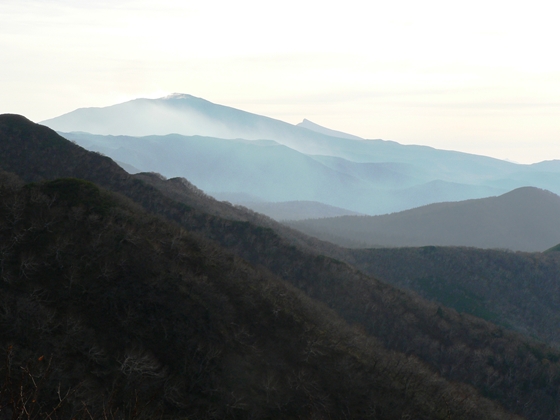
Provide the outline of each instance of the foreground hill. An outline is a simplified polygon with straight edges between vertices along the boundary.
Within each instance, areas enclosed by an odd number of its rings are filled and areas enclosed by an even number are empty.
[[[335,314],[266,272],[257,269],[198,236],[150,216],[122,198],[98,189],[94,184],[74,179],[61,179],[50,182],[19,187],[3,182],[0,192],[4,205],[0,211],[2,262],[0,345],[7,351],[8,362],[0,368],[4,380],[0,395],[0,410],[35,418],[281,418],[367,418],[398,419],[409,416],[420,419],[436,419],[446,415],[461,419],[510,419],[509,415],[465,386],[450,385],[413,358],[391,352],[347,327]]]
[[[517,189],[501,196],[467,201],[434,204],[398,213],[374,217],[360,216],[350,216],[293,222],[289,225],[308,234],[344,245],[363,247],[398,247],[436,245],[441,246],[468,246],[482,248],[501,248],[524,251],[543,251],[557,244],[560,237],[560,197],[548,191],[530,187]]]
[[[560,411],[560,352],[476,318],[460,314],[424,300],[414,294],[398,290],[363,274],[348,265],[312,252],[313,241],[297,235],[285,236],[286,228],[270,229],[276,225],[269,219],[261,225],[257,216],[248,215],[244,222],[241,218],[242,209],[236,209],[206,197],[193,187],[179,180],[166,180],[151,174],[129,175],[108,158],[88,152],[65,140],[49,129],[33,124],[19,116],[0,116],[0,167],[17,173],[28,181],[68,176],[79,176],[102,184],[131,198],[147,210],[178,224],[191,234],[219,244],[230,252],[303,291],[309,297],[321,302],[354,327],[359,335],[366,335],[375,340],[392,354],[412,360],[418,360],[432,372],[437,372],[445,381],[475,387],[478,392],[516,413],[530,419],[555,419]],[[435,414],[433,418],[440,416],[454,418],[463,414],[461,400],[470,393],[464,393],[449,406],[440,399],[427,398],[433,409],[457,410],[453,412]],[[488,404],[469,399],[462,401],[478,411],[473,418],[492,418],[485,411]],[[403,363],[398,363],[395,370],[383,369],[397,379],[401,377]],[[406,376],[410,380],[407,390],[415,389],[413,376]],[[157,249],[165,251],[164,243],[158,242]],[[356,389],[351,395],[365,395]],[[375,390],[376,386],[368,388],[367,394]],[[236,274],[244,278],[243,269]],[[417,417],[422,418],[422,411],[418,411]]]
[[[259,199],[266,201],[289,201],[298,200],[317,201],[371,215],[399,211],[436,202],[453,201],[497,195],[527,185],[548,189],[560,195],[560,161],[531,165],[521,165],[481,156],[380,140],[364,140],[326,129],[309,122],[296,126],[277,120],[212,103],[189,95],[176,94],[161,99],[140,99],[104,108],[84,108],[44,122],[89,149],[103,152],[112,158],[146,171],[157,171],[168,177],[186,177],[207,192],[240,192],[255,195],[255,186],[274,184],[274,188],[259,190],[266,194]],[[226,145],[212,146],[213,155],[197,155],[199,149],[185,150],[175,157],[176,162],[197,156],[199,165],[174,165],[172,157],[178,153],[175,147],[166,150],[168,134],[211,137],[210,142],[245,139],[250,141],[271,140],[290,149],[290,153],[279,147],[266,151],[279,154],[262,156],[247,146],[242,158],[232,151],[230,166],[242,169],[240,174],[223,172],[227,166],[211,165],[228,153]],[[141,140],[135,139],[133,148],[118,138],[69,133],[77,131],[101,135],[126,136],[158,136],[157,153],[144,149]],[[324,171],[331,174],[324,181],[335,180],[330,190],[322,185],[314,185],[314,189],[305,190],[305,186],[322,177]],[[254,173],[269,165],[271,176],[260,171],[255,185]],[[296,175],[305,184],[300,187],[291,182]],[[286,197],[289,191],[309,194]],[[312,164],[308,159],[315,159],[319,164]],[[215,172],[207,174],[210,167]],[[334,177],[333,170],[341,179]]]

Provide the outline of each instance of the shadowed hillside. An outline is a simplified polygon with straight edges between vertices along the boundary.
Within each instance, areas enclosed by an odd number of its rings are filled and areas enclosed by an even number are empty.
[[[205,212],[197,206],[211,206],[216,203],[180,180],[163,180],[154,175],[142,175],[153,180],[153,187],[140,178],[128,175],[109,159],[86,151],[64,140],[50,130],[15,116],[1,116],[0,121],[0,167],[17,173],[24,178],[56,178],[73,172],[124,194],[150,211],[178,224],[189,232],[218,244],[272,276],[276,276],[305,292],[308,296],[324,303],[363,334],[367,334],[389,350],[417,358],[447,380],[472,386],[485,396],[499,402],[508,409],[531,419],[554,419],[559,414],[560,352],[483,321],[428,302],[411,293],[400,291],[363,274],[341,262],[305,251],[295,243],[299,240],[308,250],[314,243],[294,234],[291,239],[285,240],[273,229],[259,223],[220,217],[213,214],[230,211],[238,214],[244,210],[224,207]],[[443,407],[437,399],[429,399],[436,409]],[[473,403],[472,408],[483,409],[485,404]],[[402,377],[398,367],[394,378]],[[154,188],[159,183],[170,188]],[[267,226],[276,226],[269,218]],[[479,413],[477,418],[489,418]]]
[[[496,250],[450,247],[423,247],[417,248],[374,249],[357,249],[351,251],[351,260],[355,266],[367,273],[402,288],[412,289],[424,296],[456,309],[460,312],[469,313],[560,346],[560,331],[557,327],[560,323],[560,254],[556,252],[542,253],[515,253]]]
[[[394,247],[435,245],[444,246],[469,246],[483,248],[503,248],[524,251],[543,251],[558,243],[560,236],[560,197],[548,191],[530,187],[524,187],[497,197],[466,201],[434,204],[398,213],[374,217],[360,216],[345,216],[337,218],[291,222],[291,226],[311,235],[343,245],[359,247]]]
[[[545,251],[546,252],[556,252],[560,251],[560,244],[559,244],[552,247]]]
[[[128,419],[227,418],[370,418],[397,419],[411,415],[419,419],[435,419],[447,414],[457,419],[510,418],[507,414],[468,387],[448,384],[413,358],[385,350],[379,344],[348,328],[335,314],[273,276],[255,268],[196,235],[144,213],[137,206],[79,179],[63,179],[21,187],[4,183],[1,187],[0,238],[2,261],[0,344],[8,359],[0,368],[4,382],[0,388],[0,410],[21,418],[119,418]]]

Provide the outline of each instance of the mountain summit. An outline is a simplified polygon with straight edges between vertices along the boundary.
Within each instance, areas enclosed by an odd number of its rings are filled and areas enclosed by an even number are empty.
[[[46,120],[40,123],[60,132],[74,132],[78,131],[103,135],[120,135],[137,136],[179,134],[188,136],[197,135],[229,139],[259,140],[263,139],[272,140],[304,153],[322,154],[326,153],[339,155],[343,149],[351,149],[352,145],[346,144],[349,140],[347,134],[342,144],[331,137],[310,129],[296,126],[282,121],[214,103],[188,94],[175,93],[159,99],[142,98],[103,108],[82,108],[52,119]]]
[[[363,140],[362,138],[346,133],[339,131],[333,130],[317,124],[307,119],[305,119],[300,123],[296,125],[304,128],[327,135],[339,138],[343,138],[355,140]]]

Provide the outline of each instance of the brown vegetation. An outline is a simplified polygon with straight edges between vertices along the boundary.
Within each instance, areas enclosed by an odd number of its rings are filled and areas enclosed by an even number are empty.
[[[85,311],[92,325],[88,333],[100,335],[109,326],[122,324],[121,316],[138,329],[133,333],[109,329],[106,344],[124,348],[115,359],[126,373],[141,362],[125,363],[127,350],[137,354],[131,360],[144,360],[143,349],[180,378],[193,377],[189,367],[160,359],[162,353],[188,360],[206,359],[218,348],[227,369],[208,371],[205,381],[219,381],[218,393],[193,398],[201,404],[216,404],[216,416],[261,417],[272,416],[270,398],[277,379],[287,389],[294,389],[288,416],[310,418],[331,413],[337,418],[367,418],[365,409],[375,400],[378,419],[414,412],[414,418],[487,418],[500,410],[474,392],[470,386],[514,412],[532,419],[556,419],[560,412],[560,370],[558,351],[476,318],[461,314],[376,280],[339,261],[319,255],[318,251],[329,247],[286,230],[275,230],[271,220],[239,216],[239,209],[206,210],[213,205],[191,188],[174,184],[174,192],[128,175],[109,159],[83,150],[50,131],[17,116],[0,116],[0,167],[17,174],[27,182],[71,176],[84,178],[121,193],[139,204],[126,203],[126,211],[99,196],[93,211],[105,222],[85,219],[75,227],[97,248],[83,248],[81,255],[103,255],[78,270],[63,274],[70,285],[95,275],[87,284],[97,292],[78,294],[75,308]],[[45,260],[37,254],[23,252],[13,264],[18,276],[32,276]],[[204,343],[201,348],[185,342],[183,333],[169,336],[179,319],[185,320],[187,333]],[[176,224],[174,228],[160,220],[134,216],[138,205]],[[178,257],[172,244],[179,239],[187,251],[183,266],[174,260]],[[165,385],[143,379],[156,395],[165,395]],[[77,242],[56,241],[60,249],[73,253]],[[121,233],[100,234],[108,219]],[[244,400],[238,401],[235,383],[246,384]],[[48,188],[67,185],[50,183],[40,192],[52,198]],[[183,293],[180,286],[186,277],[193,281]],[[88,203],[67,206],[69,214]],[[219,216],[221,211],[238,212],[236,217]],[[264,374],[274,365],[270,379]],[[194,311],[186,318],[181,311]],[[284,391],[274,397],[284,400]],[[62,295],[53,302],[65,302]],[[231,368],[236,374],[223,375]],[[129,391],[134,387],[120,382]],[[345,322],[355,327],[349,332]],[[145,251],[137,251],[138,242]],[[175,182],[160,180],[163,185]]]
[[[454,308],[458,311],[471,314],[544,341],[556,346],[560,345],[560,331],[558,327],[560,320],[560,254],[556,252],[540,253],[526,253],[456,247],[423,247],[413,248],[352,250],[348,259],[362,271],[402,288],[412,289],[427,298]]]
[[[324,418],[404,418],[505,419],[511,417],[467,386],[448,383],[413,357],[385,350],[380,344],[347,327],[334,313],[270,274],[257,269],[198,236],[146,214],[123,199],[98,189],[94,184],[74,179],[62,179],[38,185],[0,187],[0,243],[4,246],[1,261],[0,344],[6,351],[6,363],[0,368],[5,379],[0,396],[0,408],[15,418]]]

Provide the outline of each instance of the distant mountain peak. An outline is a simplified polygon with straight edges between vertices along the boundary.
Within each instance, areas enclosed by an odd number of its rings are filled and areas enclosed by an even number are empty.
[[[330,129],[315,123],[309,120],[304,118],[302,122],[296,125],[305,128],[309,130],[334,137],[341,138],[356,140],[363,140],[362,138],[350,134],[335,130]]]
[[[176,92],[158,99],[141,98],[102,108],[81,108],[58,117],[40,122],[59,132],[85,132],[101,135],[119,135],[138,136],[179,134],[187,136],[196,135],[226,139],[272,140],[303,153],[314,154],[340,154],[344,157],[356,156],[361,160],[363,154],[353,151],[355,144],[348,144],[349,135],[338,135],[333,131],[328,131],[328,135],[322,134],[318,125],[312,130],[267,117],[211,102],[188,94]]]
[[[560,215],[560,196],[545,189],[527,186],[518,188],[499,196],[450,202],[435,203],[387,215],[358,217],[350,216],[294,222],[290,226],[325,240],[332,239],[345,246],[376,247],[460,246],[467,247],[509,249],[516,251],[533,252],[541,252],[554,246],[560,237],[560,227],[557,222]]]
[[[201,98],[199,98],[189,94],[179,93],[175,92],[177,93],[173,93],[161,98],[157,98],[160,100],[168,100],[187,99],[191,99],[204,100]]]

